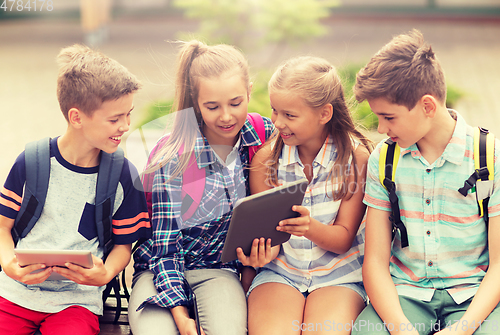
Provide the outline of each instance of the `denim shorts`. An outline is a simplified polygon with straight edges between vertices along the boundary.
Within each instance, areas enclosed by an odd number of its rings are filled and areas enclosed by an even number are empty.
[[[300,291],[297,284],[288,278],[272,270],[266,269],[261,269],[259,273],[255,277],[247,293],[247,298],[251,291],[258,286],[267,283],[279,283],[291,286]],[[364,286],[360,283],[342,283],[344,284],[328,285],[331,286],[336,286],[345,287],[357,292],[366,304],[367,299],[367,295],[365,291]],[[301,292],[305,298],[312,292],[306,291],[305,292]]]

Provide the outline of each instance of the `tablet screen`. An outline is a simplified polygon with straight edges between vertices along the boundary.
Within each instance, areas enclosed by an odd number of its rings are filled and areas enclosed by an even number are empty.
[[[20,266],[26,266],[34,264],[44,264],[48,267],[55,266],[65,267],[65,263],[72,263],[87,268],[91,268],[93,264],[91,253],[90,251],[74,250],[45,250],[23,249],[15,249],[15,253]],[[56,273],[54,273],[46,280],[67,280],[66,278]],[[41,271],[41,269],[33,272],[34,273]]]
[[[290,238],[290,234],[276,230],[278,223],[282,220],[299,216],[299,214],[291,209],[293,205],[301,205],[303,198],[308,186],[307,178],[290,183],[259,193],[247,197],[237,202],[234,208],[222,254],[222,262],[227,262],[237,259],[236,248],[241,247],[246,255],[249,256],[252,243],[255,238],[271,238],[272,246],[284,243]]]

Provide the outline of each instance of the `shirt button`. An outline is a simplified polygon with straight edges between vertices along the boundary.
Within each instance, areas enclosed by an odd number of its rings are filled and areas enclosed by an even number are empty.
[[[432,234],[431,233],[429,230],[425,233],[428,235]]]
[[[431,169],[426,169],[426,172],[429,173],[431,172]]]
[[[433,266],[433,262],[431,261],[429,261],[428,264],[429,267],[432,267]]]
[[[426,199],[426,204],[430,204],[431,202],[431,200],[430,199]]]
[[[308,204],[309,204],[310,200],[309,202],[309,199],[305,199],[305,203]]]

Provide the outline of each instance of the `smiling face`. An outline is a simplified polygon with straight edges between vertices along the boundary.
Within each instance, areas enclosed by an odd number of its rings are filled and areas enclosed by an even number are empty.
[[[215,78],[200,78],[197,102],[203,119],[203,132],[208,141],[211,145],[221,145],[234,146],[238,138],[239,133],[246,120],[249,97],[249,89],[238,72],[229,72]]]
[[[309,107],[301,97],[296,94],[293,94],[287,91],[277,90],[272,90],[270,93],[270,101],[273,112],[271,118],[275,126],[279,131],[281,137],[286,145],[293,146],[307,146],[314,147],[321,146],[326,138],[325,125],[331,117],[325,119],[322,112]]]
[[[398,143],[400,147],[407,148],[412,145],[419,142],[428,132],[430,128],[429,119],[425,117],[424,107],[421,100],[417,102],[416,106],[411,110],[404,106],[391,103],[386,98],[378,98],[374,99],[367,99],[373,113],[377,116],[379,123],[377,131],[382,134],[387,134],[393,141]]]
[[[84,139],[89,146],[110,153],[115,152],[120,144],[122,135],[129,130],[130,122],[130,115],[133,108],[133,100],[134,94],[127,94],[115,100],[106,101],[102,103],[101,107],[94,111],[91,116],[81,113],[81,127]]]

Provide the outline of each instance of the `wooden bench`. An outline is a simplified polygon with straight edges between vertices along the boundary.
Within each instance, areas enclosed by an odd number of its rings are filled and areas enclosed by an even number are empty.
[[[100,335],[132,335],[128,321],[128,302],[127,297],[129,294],[131,288],[133,268],[132,261],[119,277],[120,281],[120,291],[119,300],[121,303],[120,315],[118,319],[116,319],[116,312],[117,300],[115,295],[111,292],[104,305],[104,311],[103,316],[100,317]]]
[[[116,323],[114,323],[115,319],[116,298],[114,296],[110,296],[106,302],[104,308],[104,313],[102,317],[100,317],[100,335],[128,335],[132,334],[128,322],[128,314],[127,310],[128,304],[126,297],[120,297],[122,306],[121,307],[121,314]]]

